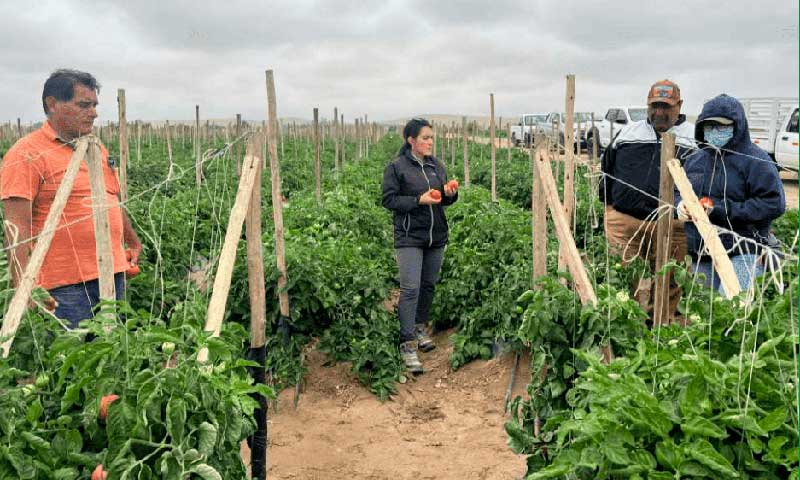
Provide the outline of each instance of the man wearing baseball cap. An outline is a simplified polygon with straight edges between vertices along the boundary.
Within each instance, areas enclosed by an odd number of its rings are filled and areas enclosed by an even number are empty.
[[[599,195],[605,206],[605,233],[613,253],[621,255],[623,262],[628,263],[638,257],[648,261],[654,270],[656,242],[655,237],[659,203],[661,136],[665,132],[675,133],[677,150],[676,157],[681,160],[696,148],[694,142],[694,125],[690,124],[680,112],[682,104],[681,91],[676,83],[665,79],[652,84],[648,93],[648,118],[625,125],[615,137],[603,155],[601,164],[603,176],[600,182]],[[671,258],[682,261],[686,254],[686,237],[680,225],[675,221],[672,233]],[[652,310],[650,291],[654,282],[646,278],[637,285],[635,296],[645,309]],[[681,292],[675,284],[670,287],[670,315],[674,318]]]

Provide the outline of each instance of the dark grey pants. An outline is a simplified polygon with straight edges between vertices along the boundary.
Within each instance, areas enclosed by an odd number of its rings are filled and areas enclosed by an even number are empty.
[[[401,328],[401,343],[415,339],[415,324],[427,325],[435,288],[443,260],[444,248],[420,248],[408,247],[396,249],[396,258],[398,263],[400,276],[400,295],[398,307],[398,312]]]

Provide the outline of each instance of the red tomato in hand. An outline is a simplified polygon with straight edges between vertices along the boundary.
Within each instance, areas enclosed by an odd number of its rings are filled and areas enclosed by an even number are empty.
[[[715,206],[714,205],[713,201],[708,197],[703,197],[699,199],[699,203],[706,209],[711,209]]]
[[[457,180],[455,178],[447,183],[447,186],[452,190],[456,190],[459,188],[459,184]]]
[[[432,189],[430,192],[430,197],[434,200],[441,200],[442,196],[440,191],[435,189]]]
[[[139,266],[134,264],[130,268],[126,270],[126,276],[130,278],[134,277],[140,273],[140,269]]]
[[[98,418],[101,420],[106,420],[109,406],[115,401],[119,399],[119,396],[114,394],[109,394],[101,398],[99,411]]]

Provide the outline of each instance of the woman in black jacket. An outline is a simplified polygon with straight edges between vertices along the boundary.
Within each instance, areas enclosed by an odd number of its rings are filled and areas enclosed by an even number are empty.
[[[417,348],[426,352],[436,348],[427,331],[427,324],[435,286],[442,263],[444,250],[448,240],[448,227],[443,207],[453,204],[457,199],[458,184],[455,180],[448,182],[444,164],[432,156],[433,140],[433,129],[426,119],[414,118],[407,123],[403,131],[404,144],[397,156],[385,169],[382,186],[382,205],[393,212],[395,251],[400,273],[400,297],[398,307],[398,314],[401,326],[400,351],[407,369],[413,373],[423,373],[422,366],[417,355]]]

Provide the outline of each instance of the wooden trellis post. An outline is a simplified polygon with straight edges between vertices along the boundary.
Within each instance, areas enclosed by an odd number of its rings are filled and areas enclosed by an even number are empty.
[[[490,128],[491,160],[491,198],[492,202],[497,202],[496,183],[496,149],[495,140],[496,136],[495,127],[494,94],[490,92]]]
[[[286,290],[287,280],[287,272],[285,254],[283,217],[283,208],[281,196],[281,177],[276,145],[276,131],[278,127],[275,89],[273,71],[266,70],[266,82],[268,102],[267,138],[270,161],[273,218],[275,233],[277,267],[280,274],[277,282],[281,317],[288,319],[290,315],[289,298]]]
[[[200,130],[199,109],[199,105],[196,105],[195,110],[196,115],[195,116],[195,162],[196,186],[199,187],[202,183],[202,179],[201,148],[201,134]]]
[[[700,204],[698,199],[679,161],[673,158],[667,162],[668,169],[681,195],[682,200],[686,206],[707,248],[715,270],[719,276],[727,298],[732,298],[740,293],[741,289],[731,261],[714,227],[708,218],[704,208]]]
[[[17,131],[18,139],[21,139],[23,136],[23,131],[21,125],[21,121],[20,117],[17,117]]]
[[[671,133],[664,133],[661,137],[662,143],[661,148],[659,197],[660,201],[671,206],[674,202],[674,183],[667,166],[667,161],[675,157],[675,135]],[[654,296],[653,325],[658,326],[668,324],[673,313],[669,311],[669,288],[671,273],[667,272],[663,275],[656,275],[655,282]],[[672,238],[672,229],[673,217],[671,209],[667,214],[660,214],[657,225],[656,248],[656,272],[660,271],[668,261],[670,257]]]
[[[118,89],[118,109],[119,131],[119,153],[120,157],[119,170],[120,194],[120,200],[126,203],[128,196],[128,192],[127,171],[129,155],[129,149],[127,127],[125,89]]]
[[[263,149],[262,134],[256,134],[247,145],[246,157],[255,158],[254,167],[256,169],[250,202],[245,221],[247,248],[248,281],[250,300],[251,322],[251,358],[260,365],[251,369],[256,384],[266,384],[266,298],[261,218],[262,210],[262,174],[264,162],[261,157]],[[259,406],[254,413],[256,427],[251,444],[251,469],[253,478],[262,479],[266,478],[267,430],[267,398],[261,395],[255,395]]]
[[[86,156],[89,144],[89,137],[82,137],[77,142],[76,146],[61,182],[56,191],[53,202],[48,213],[44,224],[35,243],[28,263],[15,290],[7,311],[3,318],[2,327],[0,331],[0,339],[4,339],[0,347],[3,358],[7,358],[22,316],[25,312],[33,287],[51,243],[56,230],[64,208],[70,195],[81,164]]]
[[[334,165],[337,172],[341,170],[340,157],[340,142],[338,130],[339,130],[338,107],[334,107],[333,126],[332,136],[334,140]]]
[[[541,182],[549,209],[554,222],[559,243],[564,249],[565,262],[571,274],[575,288],[583,304],[591,303],[593,305],[597,305],[597,298],[582,261],[570,229],[569,221],[559,200],[557,188],[549,162],[541,150],[537,159],[537,174]]]
[[[545,153],[548,147],[545,135],[537,135],[534,147],[530,151],[530,155],[532,170],[532,205],[531,209],[532,215],[532,245],[533,255],[532,282],[547,274],[547,213],[546,202],[541,180],[538,172],[540,168],[536,159],[540,158],[544,161],[550,163]]]
[[[103,168],[103,161],[99,143],[96,139],[91,139],[86,157],[90,182],[94,228],[96,243],[96,254],[99,277],[99,292],[101,300],[115,300],[114,268],[111,241],[110,228],[108,213],[108,203]]]
[[[344,122],[344,115],[340,113],[340,130],[341,142],[340,155],[340,159],[339,163],[340,167],[344,165],[346,154],[345,156],[346,144],[346,126]]]
[[[244,159],[242,171],[236,196],[230,215],[213,285],[212,294],[207,313],[207,319],[204,329],[215,337],[219,336],[224,315],[239,241],[241,236],[243,224],[247,215],[252,196],[252,192],[256,177],[259,171],[260,157],[251,156]],[[202,363],[208,359],[208,349],[204,348],[198,353],[197,360]]]
[[[512,149],[513,145],[511,139],[511,122],[508,122],[507,127],[507,136],[506,140],[507,142],[506,149],[507,147],[507,159],[509,166],[512,160]]]
[[[463,155],[463,173],[464,177],[463,180],[466,187],[470,187],[470,179],[469,156],[468,138],[467,125],[467,117],[462,115],[462,133]]]
[[[238,140],[242,133],[241,130],[242,125],[241,114],[237,112],[236,117],[234,140],[236,143],[234,147],[234,153],[236,165],[236,169],[237,175],[241,175],[241,159],[239,154],[240,150]]]
[[[575,166],[573,146],[574,144],[574,130],[573,132],[574,118],[575,84],[575,76],[570,74],[566,76],[566,89],[565,108],[564,131],[564,150],[565,154],[564,161],[563,193],[564,197],[563,202],[565,215],[569,223],[570,230],[574,235],[573,213],[575,206],[575,199],[574,180]],[[559,250],[559,271],[565,266],[566,258],[565,260],[566,253],[564,244],[562,243]]]
[[[315,178],[316,182],[315,189],[315,193],[317,201],[321,201],[321,163],[320,154],[321,156],[320,143],[319,118],[319,108],[313,108],[313,122],[315,149]]]

